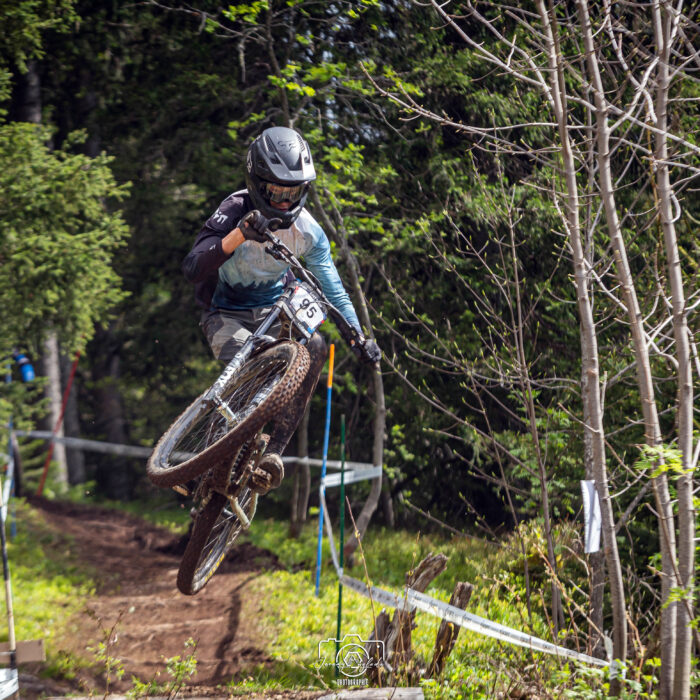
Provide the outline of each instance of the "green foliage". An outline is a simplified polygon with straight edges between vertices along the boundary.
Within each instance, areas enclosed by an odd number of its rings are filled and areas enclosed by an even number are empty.
[[[197,659],[195,654],[197,643],[190,637],[185,643],[186,655],[178,655],[168,658],[164,658],[166,673],[170,678],[166,681],[160,681],[157,677],[147,682],[143,682],[132,676],[132,686],[127,693],[128,698],[137,698],[153,696],[164,696],[170,700],[176,697],[186,680],[193,678],[196,674]]]
[[[652,446],[644,444],[640,446],[640,456],[635,465],[640,471],[649,472],[649,478],[655,478],[665,473],[669,473],[673,476],[680,476],[689,471],[683,467],[682,453],[679,450],[666,445],[660,445]]]
[[[77,0],[20,0],[11,2],[3,2],[0,6],[0,23],[3,27],[3,44],[0,50],[0,68],[6,68],[10,62],[14,62],[21,72],[25,72],[29,60],[41,58],[45,54],[44,35],[47,30],[68,31],[71,25],[77,18],[74,7]]]
[[[221,13],[225,18],[235,22],[236,20],[240,19],[246,22],[255,23],[258,19],[260,14],[264,11],[269,9],[269,4],[268,0],[255,0],[254,2],[235,5],[231,5]]]
[[[9,522],[15,521],[17,525],[17,535],[9,540],[8,546],[12,580],[16,638],[21,640],[44,639],[47,653],[47,668],[52,672],[63,675],[71,675],[88,660],[69,657],[57,652],[57,646],[64,636],[72,634],[69,621],[71,616],[82,609],[86,598],[94,591],[93,572],[77,559],[72,544],[65,534],[56,532],[47,525],[39,515],[22,500],[14,499],[9,510]]]
[[[112,685],[123,678],[125,672],[122,660],[114,655],[112,649],[116,645],[118,637],[118,626],[123,614],[120,614],[111,628],[103,628],[100,623],[103,638],[98,643],[96,647],[88,647],[87,650],[93,653],[96,661],[104,669],[105,683],[105,696],[108,695]]]
[[[0,126],[0,238],[4,274],[0,279],[0,327],[3,345],[0,352],[4,354],[13,346],[40,339],[48,330],[56,330],[67,349],[81,349],[93,333],[94,325],[105,320],[110,309],[124,297],[112,265],[118,250],[124,245],[128,229],[119,213],[109,211],[106,202],[124,199],[127,187],[117,185],[109,167],[112,160],[105,156],[92,159],[63,150],[50,150],[47,144],[48,130],[33,125],[15,123]]]

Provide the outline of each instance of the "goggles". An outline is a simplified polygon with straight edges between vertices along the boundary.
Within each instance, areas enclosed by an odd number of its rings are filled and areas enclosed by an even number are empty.
[[[307,191],[309,187],[309,183],[302,183],[298,185],[287,186],[269,182],[263,182],[261,189],[263,195],[268,201],[278,203],[286,201],[294,203],[298,202]]]

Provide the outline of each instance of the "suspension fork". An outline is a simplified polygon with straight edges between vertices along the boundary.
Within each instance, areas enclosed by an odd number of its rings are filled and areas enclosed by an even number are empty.
[[[263,321],[253,334],[248,337],[240,349],[225,368],[204,397],[204,401],[213,401],[217,406],[221,407],[222,403],[220,398],[221,394],[232,377],[249,358],[256,347],[258,339],[262,336],[266,334],[269,329],[277,320],[281,312],[280,307],[276,305],[273,309]]]

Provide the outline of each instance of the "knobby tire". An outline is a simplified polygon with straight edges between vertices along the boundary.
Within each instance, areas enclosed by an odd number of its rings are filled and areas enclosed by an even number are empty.
[[[178,571],[177,587],[183,594],[194,595],[203,588],[219,566],[242,530],[242,525],[236,515],[230,511],[227,497],[215,492],[199,513],[193,525],[192,531]],[[251,517],[250,511],[253,495],[249,488],[244,488],[239,498],[246,513]]]
[[[293,399],[309,369],[309,357],[306,348],[293,341],[282,341],[252,356],[231,378],[220,395],[228,406],[241,413],[241,418],[232,424],[221,416],[214,404],[203,400],[206,393],[196,399],[174,422],[162,437],[148,461],[147,473],[153,483],[162,487],[170,487],[188,482],[230,457],[234,450],[251,438],[267,422],[273,418]]]

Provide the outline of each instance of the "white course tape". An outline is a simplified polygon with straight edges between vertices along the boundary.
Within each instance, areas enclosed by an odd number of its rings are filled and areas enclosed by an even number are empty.
[[[296,463],[303,464],[307,464],[311,466],[322,466],[324,462],[322,459],[306,457],[286,456],[282,457],[284,465]],[[357,469],[361,470],[375,467],[370,463],[345,461],[345,469]],[[341,469],[342,464],[340,460],[326,460],[326,465],[328,469]]]
[[[19,436],[46,440],[63,444],[70,448],[137,458],[149,458],[154,448],[149,447],[125,445],[72,437],[62,437],[56,436],[50,431],[30,431],[16,430],[15,433]],[[284,464],[305,463],[315,467],[324,464],[322,459],[305,457],[285,456],[281,458]],[[361,471],[374,468],[372,464],[360,462],[345,462],[345,467]],[[329,469],[341,469],[341,462],[337,460],[327,460],[326,464]],[[180,453],[182,458],[188,458],[187,453]]]
[[[325,515],[325,524],[330,546],[332,560],[339,579],[344,586],[385,606],[402,609],[411,612],[417,609],[480,634],[511,644],[597,666],[608,666],[607,661],[565,648],[473,614],[409,588],[405,588],[405,595],[401,596],[364,583],[346,575],[340,567],[335,545],[323,487],[318,492]]]
[[[565,648],[475,615],[411,589],[407,588],[407,599],[417,608],[423,611],[428,612],[440,618],[479,633],[507,642],[542,652],[564,657],[594,665],[601,666],[609,665],[607,661]]]
[[[342,576],[342,570],[340,566],[338,556],[335,545],[327,506],[325,498],[325,492],[322,486],[319,490],[319,495],[322,511],[325,515],[324,516],[325,524],[330,546],[331,555],[334,567],[338,575]]]
[[[348,471],[344,472],[344,484],[350,484],[365,480],[374,479],[378,477],[382,474],[382,465],[374,467]],[[333,473],[325,476],[321,484],[321,488],[336,487],[341,485],[341,473]]]
[[[4,700],[19,692],[18,672],[17,669],[2,668],[4,669],[0,669],[0,700]]]
[[[8,463],[5,478],[3,485],[2,506],[2,521],[3,523],[7,521],[7,513],[10,500],[14,476],[14,472],[16,467],[12,449],[10,446],[10,454],[8,458]]]

